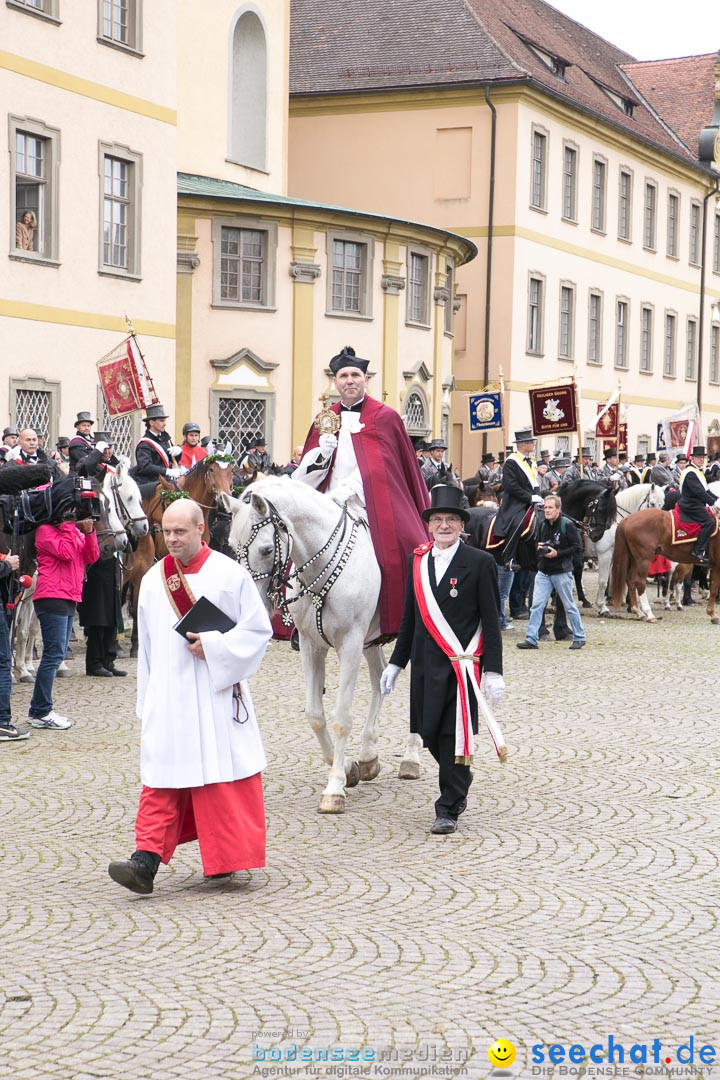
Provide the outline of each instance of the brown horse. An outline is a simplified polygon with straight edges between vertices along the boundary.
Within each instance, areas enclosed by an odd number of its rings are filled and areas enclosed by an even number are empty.
[[[615,608],[624,603],[627,590],[631,610],[641,618],[654,619],[645,592],[649,564],[654,554],[660,553],[675,563],[697,565],[697,560],[691,556],[692,540],[673,544],[672,512],[653,509],[634,513],[620,522],[617,527],[613,559],[611,582],[612,603]],[[709,558],[711,571],[709,600],[706,610],[713,624],[720,624],[720,618],[715,615],[715,599],[720,588],[720,530],[711,539],[709,547]]]
[[[172,499],[168,496],[177,496],[178,489],[201,506],[205,523],[204,540],[210,541],[209,517],[212,511],[220,508],[218,498],[221,493],[232,495],[232,460],[222,455],[212,455],[199,463],[178,481],[177,486],[161,477],[153,492],[143,500],[143,508],[150,523],[150,533],[139,540],[137,547],[123,574],[123,602],[127,600],[129,612],[132,618],[131,656],[137,656],[137,609],[140,584],[144,575],[153,564],[168,554],[161,528],[162,515]]]

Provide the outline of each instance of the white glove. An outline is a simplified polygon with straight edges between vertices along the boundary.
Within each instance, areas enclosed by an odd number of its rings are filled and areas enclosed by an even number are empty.
[[[380,683],[381,694],[385,695],[391,693],[393,689],[398,676],[402,669],[397,665],[390,663],[385,668],[382,673]]]
[[[338,505],[343,506],[351,499],[354,497],[355,493],[353,489],[346,485],[340,485],[329,492],[330,496]]]
[[[101,441],[94,444],[94,449],[98,451],[102,454],[108,449],[109,444],[104,441]]]
[[[542,496],[538,494],[532,494],[532,503],[535,505],[544,505],[544,500]]]
[[[165,474],[167,478],[175,480],[179,479],[182,474],[181,468],[171,468],[166,470]]]
[[[322,433],[319,438],[319,448],[324,458],[329,458],[337,447],[337,435],[330,433]]]
[[[504,680],[502,675],[494,672],[486,671],[483,678],[483,688],[485,696],[489,704],[494,707],[501,701],[505,694],[506,688]]]
[[[182,453],[182,447],[174,445],[169,448],[169,455],[175,458],[179,457]]]
[[[184,466],[179,466],[179,470],[178,470],[181,476],[184,476],[188,474],[190,470],[189,471],[188,467]]]

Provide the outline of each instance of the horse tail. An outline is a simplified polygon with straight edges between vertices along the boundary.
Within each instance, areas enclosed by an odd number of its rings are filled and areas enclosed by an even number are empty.
[[[610,589],[611,593],[611,603],[613,607],[619,607],[624,603],[628,585],[631,557],[630,549],[625,535],[624,520],[617,526],[613,555]]]

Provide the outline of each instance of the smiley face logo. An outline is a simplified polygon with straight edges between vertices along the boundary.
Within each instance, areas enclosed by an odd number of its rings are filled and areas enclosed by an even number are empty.
[[[494,1067],[502,1069],[508,1068],[514,1063],[516,1056],[516,1051],[514,1045],[506,1039],[497,1039],[488,1049],[488,1057],[490,1062]]]

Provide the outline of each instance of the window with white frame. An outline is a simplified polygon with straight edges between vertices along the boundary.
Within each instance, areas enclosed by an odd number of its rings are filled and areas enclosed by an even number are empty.
[[[408,394],[404,404],[404,410],[408,434],[412,436],[426,436],[430,430],[428,419],[429,412],[427,401],[422,393],[418,388],[414,388]]]
[[[720,273],[720,213],[716,213],[714,218],[713,237],[712,270],[716,273]]]
[[[573,355],[574,333],[574,321],[575,293],[574,286],[567,284],[561,284],[560,293],[558,356],[563,359],[571,359]]]
[[[685,374],[686,380],[693,381],[697,378],[697,321],[693,318],[688,318],[687,323],[686,348],[686,370]]]
[[[656,250],[657,222],[657,186],[652,182],[645,182],[645,189],[644,214],[644,224],[643,243],[645,248],[649,250]]]
[[[455,270],[454,263],[448,259],[446,261],[446,288],[448,292],[448,297],[444,311],[444,332],[452,335],[454,326],[454,310],[455,288]]]
[[[575,146],[565,143],[563,150],[563,206],[562,215],[564,219],[571,221],[577,221],[577,172],[578,152]]]
[[[212,225],[213,257],[213,305],[261,310],[273,310],[275,295],[275,267],[277,240],[277,224],[239,216],[214,219]]]
[[[700,260],[700,205],[693,201],[690,206],[690,223],[689,246],[689,263],[697,265]]]
[[[618,299],[616,303],[615,359],[615,367],[625,369],[628,367],[628,334],[629,312],[629,301],[622,299]]]
[[[667,220],[667,256],[674,258],[678,258],[678,237],[680,202],[680,198],[678,194],[672,193],[668,193]]]
[[[710,368],[709,379],[710,383],[716,384],[720,383],[720,326],[714,324],[711,328],[710,355]]]
[[[52,449],[57,435],[57,429],[59,406],[60,384],[42,379],[27,378],[19,380],[10,379],[10,403],[11,413],[15,426],[20,430],[25,427],[33,429],[37,434],[44,447]]]
[[[98,40],[104,44],[108,44],[135,52],[140,52],[141,46],[142,0],[98,0]]]
[[[343,317],[368,318],[372,317],[372,293],[374,242],[373,237],[367,234],[327,230],[327,271],[326,315]]]
[[[527,339],[527,352],[538,354],[542,353],[543,315],[544,293],[544,281],[542,277],[532,275],[529,279],[528,316]]]
[[[11,116],[9,120],[10,154],[12,174],[11,183],[11,203],[15,230],[11,240],[11,254],[16,257],[44,261],[56,261],[58,256],[58,205],[60,134],[58,130],[50,128],[40,122]]]
[[[426,326],[430,325],[430,302],[429,291],[430,269],[430,258],[429,253],[409,248],[407,266],[407,301],[406,318],[408,322]]]
[[[619,238],[627,241],[631,240],[632,214],[632,173],[625,169],[621,169],[619,175],[618,233]]]
[[[533,208],[546,210],[547,188],[547,156],[548,138],[547,133],[533,126],[532,137],[531,197],[530,203]]]
[[[602,340],[602,293],[592,290],[589,294],[588,307],[588,363],[599,364],[603,361],[601,348]]]
[[[140,273],[140,239],[142,168],[142,157],[128,148],[102,142],[99,148],[100,164],[102,216],[100,250],[100,272],[137,277]]]
[[[652,441],[651,436],[646,434],[640,434],[637,439],[637,453],[641,454],[645,457],[650,453]]]
[[[667,377],[675,377],[676,371],[676,346],[677,324],[677,316],[673,313],[665,312],[663,374]]]
[[[7,0],[7,6],[13,8],[25,11],[33,15],[38,15],[56,21],[58,17],[58,0]]]
[[[641,337],[640,360],[640,371],[644,373],[651,373],[653,369],[652,357],[653,339],[653,310],[651,306],[644,304],[641,308]]]
[[[605,161],[597,156],[593,158],[591,223],[593,230],[604,232],[606,219],[606,189],[607,165]]]

